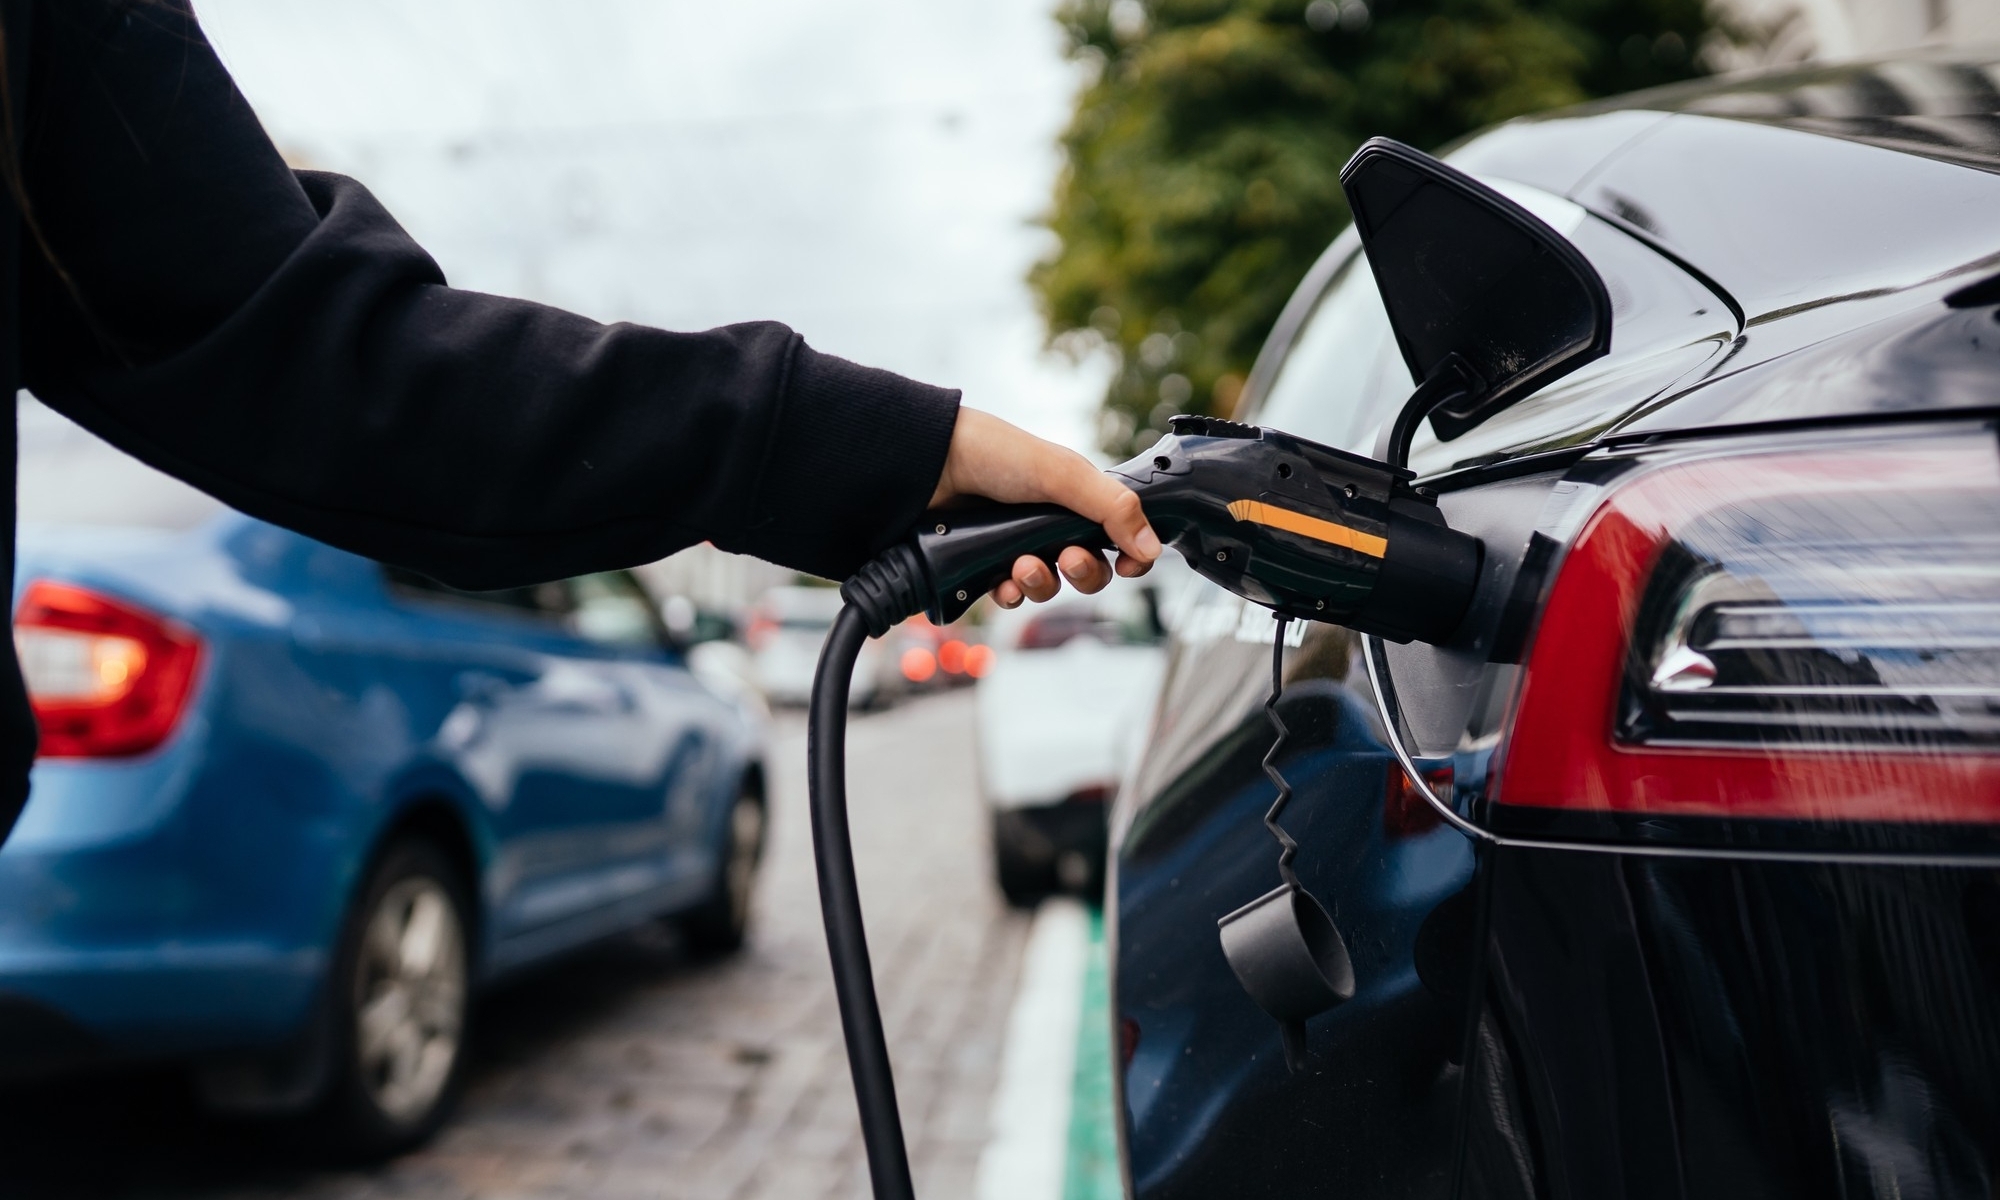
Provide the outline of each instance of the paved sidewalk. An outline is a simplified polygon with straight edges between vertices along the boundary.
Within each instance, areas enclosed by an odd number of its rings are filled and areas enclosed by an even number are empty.
[[[216,1129],[197,1118],[127,1106],[107,1126],[98,1122],[98,1097],[48,1119],[54,1138],[33,1190],[0,1186],[5,1195],[371,1200],[375,1198],[809,1200],[866,1196],[865,1172],[821,932],[804,791],[803,721],[782,717],[773,749],[774,828],[749,951],[716,965],[688,965],[672,949],[635,946],[593,954],[501,992],[487,1007],[469,1092],[457,1120],[432,1145],[375,1171],[304,1173],[241,1129]],[[855,720],[849,746],[853,830],[866,910],[920,1196],[972,1196],[1028,919],[1005,909],[991,880],[984,821],[974,786],[970,695],[961,691]]]
[[[1103,927],[1100,915],[1073,900],[1059,899],[1044,903],[1036,914],[1024,953],[993,1110],[992,1135],[981,1158],[976,1200],[1121,1200],[1124,1193],[1117,1152],[1112,1046]]]

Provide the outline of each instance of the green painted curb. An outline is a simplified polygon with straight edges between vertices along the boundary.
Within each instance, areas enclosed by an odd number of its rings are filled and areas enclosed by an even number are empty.
[[[1092,909],[1075,1058],[1063,1194],[1064,1200],[1124,1200],[1118,1161],[1112,1081],[1112,1054],[1106,958],[1101,911]]]

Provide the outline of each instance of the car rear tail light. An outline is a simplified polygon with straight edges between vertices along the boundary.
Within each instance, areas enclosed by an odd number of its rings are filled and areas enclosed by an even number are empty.
[[[1414,837],[1430,832],[1442,825],[1442,818],[1435,807],[1411,782],[1406,772],[1393,763],[1386,772],[1387,779],[1383,819],[1385,833],[1392,837]],[[1454,771],[1450,764],[1424,771],[1424,778],[1434,794],[1449,797],[1454,779]]]
[[[138,755],[159,746],[176,728],[191,691],[201,651],[201,641],[193,631],[129,604],[74,585],[37,581],[28,586],[15,618],[16,647],[39,728],[41,757],[113,757]]]
[[[745,630],[744,638],[747,646],[754,651],[763,649],[778,629],[778,622],[769,616],[761,613],[752,617]]]
[[[960,675],[965,673],[968,648],[967,643],[959,639],[948,639],[940,644],[937,651],[938,667],[948,674]]]
[[[1583,526],[1550,591],[1516,702],[1494,798],[1501,804],[1559,809],[1845,821],[1980,822],[2000,821],[2000,449],[1989,431],[1903,434],[1789,451],[1763,450],[1646,468],[1613,486]]]
[[[995,659],[995,654],[991,647],[983,644],[973,644],[968,646],[966,654],[965,669],[966,674],[975,679],[982,678],[990,672]]]
[[[938,665],[936,659],[929,650],[919,647],[911,647],[902,653],[899,664],[901,671],[905,678],[915,683],[927,682],[936,675]]]

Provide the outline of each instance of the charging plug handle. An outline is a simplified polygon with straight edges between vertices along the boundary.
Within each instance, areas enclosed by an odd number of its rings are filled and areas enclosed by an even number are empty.
[[[1106,473],[1138,494],[1153,527],[1197,572],[1235,594],[1290,617],[1335,623],[1400,641],[1447,642],[1467,611],[1482,563],[1479,539],[1448,528],[1432,493],[1414,486],[1409,471],[1274,431],[1215,419],[1182,417],[1155,447]],[[1013,563],[1025,554],[1052,561],[1067,545],[1105,551],[1113,546],[1101,526],[1056,505],[987,505],[932,511],[910,537],[851,579],[868,592],[869,628],[876,635],[918,610],[940,625],[958,619],[986,592],[1008,577]]]

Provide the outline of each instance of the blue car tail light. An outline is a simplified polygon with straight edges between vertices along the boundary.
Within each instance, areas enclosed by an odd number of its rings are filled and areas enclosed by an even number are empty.
[[[1954,433],[1906,432],[1785,450],[1770,447],[1643,467],[1611,485],[1581,528],[1550,589],[1513,708],[1494,799],[1506,806],[1667,815],[1834,821],[2000,823],[2000,454],[1990,430]]]
[[[39,756],[47,758],[130,757],[158,747],[177,728],[192,690],[203,648],[201,638],[191,629],[131,604],[79,586],[40,580],[30,583],[14,619],[16,648],[40,731]]]

